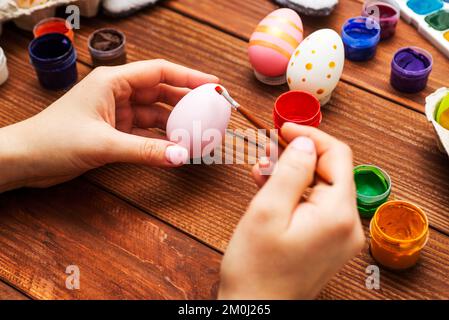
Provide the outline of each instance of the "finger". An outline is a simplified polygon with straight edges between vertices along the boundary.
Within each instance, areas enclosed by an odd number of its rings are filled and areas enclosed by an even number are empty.
[[[313,181],[315,171],[316,159],[316,153],[314,143],[310,138],[304,137],[298,137],[291,142],[280,158],[277,164],[276,169],[257,195],[255,199],[260,198],[266,203],[271,201],[270,210],[276,209],[271,213],[288,225],[293,210],[297,207],[301,197],[306,189]]]
[[[257,164],[253,166],[252,171],[253,177],[255,181],[257,186],[260,188],[266,183],[272,172],[274,168],[274,164],[271,162],[269,157],[261,157],[257,163]]]
[[[110,71],[116,79],[125,79],[134,90],[154,87],[160,83],[164,83],[172,86],[179,87],[195,88],[206,83],[218,83],[219,80],[216,76],[208,74],[192,69],[160,59],[153,60],[139,61],[111,68]]]
[[[135,127],[147,129],[148,128],[157,128],[165,130],[167,122],[171,112],[168,108],[161,104],[154,104],[150,106],[146,105],[133,105],[134,115],[134,125]]]
[[[189,157],[187,149],[173,143],[165,140],[153,139],[125,133],[112,129],[109,133],[109,137],[107,153],[108,162],[124,162],[140,164],[144,164],[149,166],[166,167],[174,167],[187,163]]]
[[[288,142],[299,136],[305,136],[311,138],[315,144],[318,158],[317,169],[317,174],[330,184],[342,184],[346,186],[351,184],[353,179],[353,174],[352,151],[347,145],[337,139],[318,129],[308,126],[302,126],[291,123],[286,123],[281,129],[282,135]]]
[[[148,88],[136,90],[133,95],[132,100],[133,103],[142,104],[151,104],[155,102],[160,102],[168,104],[173,106],[177,104],[185,95],[192,90],[188,88],[183,88],[175,87],[164,84],[159,84],[149,89]]]

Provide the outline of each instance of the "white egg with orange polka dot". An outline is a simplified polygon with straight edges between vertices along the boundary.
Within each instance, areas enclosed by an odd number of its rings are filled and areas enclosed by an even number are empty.
[[[287,80],[290,90],[298,90],[310,92],[320,101],[321,105],[326,104],[330,99],[332,93],[339,81],[343,70],[344,62],[344,48],[342,40],[338,33],[330,29],[321,29],[311,34],[301,42],[294,52],[289,62],[287,73]]]

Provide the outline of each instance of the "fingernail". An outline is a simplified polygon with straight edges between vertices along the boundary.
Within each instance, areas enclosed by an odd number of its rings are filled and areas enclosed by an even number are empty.
[[[299,151],[311,154],[314,154],[315,152],[315,146],[314,141],[307,137],[297,137],[291,142],[291,146],[295,149]]]
[[[166,150],[165,154],[166,158],[170,163],[175,165],[179,165],[187,163],[188,159],[188,152],[185,148],[178,145],[171,145],[166,148]]]
[[[262,156],[261,158],[260,156],[259,163],[259,167],[262,168],[266,168],[270,167],[270,159],[268,157],[264,156]]]

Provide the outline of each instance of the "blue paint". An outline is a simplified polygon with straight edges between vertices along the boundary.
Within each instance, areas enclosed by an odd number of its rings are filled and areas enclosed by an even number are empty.
[[[417,14],[421,15],[425,15],[435,11],[439,10],[444,6],[443,1],[439,0],[410,0],[407,2],[407,6]]]
[[[50,33],[34,39],[29,46],[29,52],[31,63],[34,67],[40,83],[44,88],[52,90],[58,90],[65,89],[73,85],[77,80],[76,51],[72,43],[69,38],[62,34]]]
[[[345,55],[347,59],[355,61],[363,61],[368,60],[374,57],[376,52],[377,46],[380,40],[380,25],[373,19],[366,17],[355,17],[347,20],[342,29],[342,38],[345,48]]]

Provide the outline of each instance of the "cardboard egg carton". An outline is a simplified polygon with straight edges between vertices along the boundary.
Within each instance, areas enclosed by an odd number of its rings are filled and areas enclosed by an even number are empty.
[[[79,0],[0,0],[0,23],[10,20],[19,18],[23,16],[28,16],[36,12],[44,9],[56,7],[60,5],[64,5],[78,1]]]
[[[440,88],[432,94],[426,98],[426,103],[425,110],[428,121],[432,123],[436,136],[439,149],[443,152],[447,153],[449,156],[449,130],[444,128],[438,123],[436,122],[435,118],[435,114],[436,108],[438,104],[449,92],[449,88]]]

